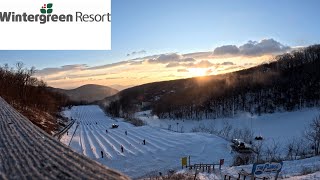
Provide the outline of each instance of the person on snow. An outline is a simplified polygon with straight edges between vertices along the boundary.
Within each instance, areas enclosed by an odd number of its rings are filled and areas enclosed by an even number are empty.
[[[124,149],[122,145],[121,146],[121,151],[123,154],[124,150]]]
[[[125,131],[125,135],[127,135],[127,131]]]
[[[103,159],[103,151],[101,149],[101,156]]]
[[[106,130],[106,133],[108,133],[108,130]]]
[[[143,141],[143,145],[147,144],[146,143],[145,138]]]

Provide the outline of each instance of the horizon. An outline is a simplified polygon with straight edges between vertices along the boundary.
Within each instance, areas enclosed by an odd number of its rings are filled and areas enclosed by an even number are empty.
[[[299,1],[280,1],[257,2],[250,0],[238,2],[204,0],[200,3],[191,1],[157,1],[151,2],[144,0],[137,2],[126,0],[113,1],[112,7],[113,11],[112,34],[112,50],[108,51],[0,51],[0,65],[7,63],[12,66],[17,62],[22,62],[28,67],[37,67],[36,77],[43,80],[53,87],[71,89],[87,84],[95,84],[109,86],[130,87],[147,83],[211,75],[222,74],[252,67],[273,59],[277,55],[288,52],[299,47],[304,47],[319,43],[320,39],[320,26],[315,23],[320,13],[317,9],[319,2],[314,0],[307,3]]]

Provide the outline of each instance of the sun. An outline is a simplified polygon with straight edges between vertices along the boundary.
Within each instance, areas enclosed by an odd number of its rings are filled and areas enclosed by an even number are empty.
[[[188,70],[191,76],[195,77],[196,76],[205,76],[207,71],[207,68],[189,68]]]

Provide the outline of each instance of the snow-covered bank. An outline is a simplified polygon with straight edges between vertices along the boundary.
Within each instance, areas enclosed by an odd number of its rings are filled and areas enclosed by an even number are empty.
[[[320,170],[320,157],[313,157],[311,158],[304,159],[298,160],[288,161],[284,161],[282,170],[279,175],[280,178],[286,178],[290,179],[294,177],[295,176],[300,176],[307,171],[315,172]],[[252,165],[246,165],[242,166],[226,167],[222,170],[224,175],[225,174],[229,174],[234,176],[238,176],[238,172],[242,169],[243,169],[248,172],[251,172],[252,168]],[[274,173],[273,175],[270,175],[270,177],[274,177]]]
[[[279,112],[271,114],[263,114],[260,116],[253,115],[252,117],[250,113],[243,113],[233,118],[222,118],[216,119],[198,120],[181,120],[159,119],[155,116],[150,115],[150,111],[146,111],[137,113],[136,116],[145,122],[150,126],[165,129],[171,128],[173,131],[186,132],[191,132],[195,129],[201,127],[205,127],[211,129],[222,129],[226,124],[226,123],[230,124],[233,128],[237,128],[241,129],[246,128],[252,129],[255,137],[260,135],[264,137],[267,143],[271,143],[276,142],[280,144],[285,146],[288,142],[294,138],[298,138],[302,137],[303,133],[311,122],[316,116],[320,114],[320,108],[307,108],[301,110],[290,112]]]
[[[311,179],[315,180],[320,178],[320,157],[312,157],[312,158],[290,161],[284,161],[283,164],[282,171],[280,172],[278,177],[281,179],[296,180],[302,180]],[[221,171],[216,169],[214,173],[209,173],[200,171],[197,175],[197,179],[204,180],[219,180],[223,179],[224,175],[228,175],[232,177],[238,177],[238,173],[243,170],[249,173],[251,173],[252,168],[252,164],[249,165],[229,167],[223,167]],[[194,176],[195,171],[193,170],[189,170],[185,169],[177,172],[176,174],[189,174],[189,176],[193,175]],[[269,174],[264,174],[260,177],[267,177],[273,180],[276,174],[275,173],[271,173]],[[247,179],[249,179],[248,176]]]

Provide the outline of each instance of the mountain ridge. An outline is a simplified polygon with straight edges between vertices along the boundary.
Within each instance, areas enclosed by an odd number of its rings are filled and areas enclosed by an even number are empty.
[[[113,95],[119,92],[119,91],[113,88],[107,86],[92,84],[86,84],[73,89],[63,89],[59,88],[49,87],[52,91],[58,92],[66,95],[73,101],[82,102],[91,103],[95,101],[101,100],[105,98]]]
[[[131,116],[135,112],[148,109],[152,110],[152,113],[160,118],[187,119],[196,119],[226,117],[234,116],[239,111],[249,112],[253,114],[270,113],[280,110],[290,111],[307,107],[320,106],[320,73],[318,69],[320,66],[320,45],[314,45],[280,55],[268,62],[251,68],[230,73],[210,76],[151,83],[126,89],[114,96],[106,98],[99,103],[110,115],[125,117]]]

